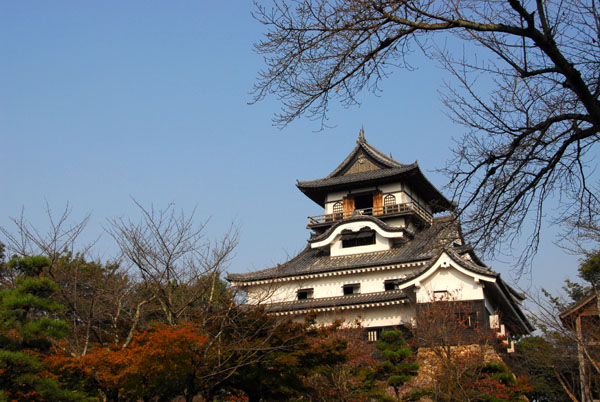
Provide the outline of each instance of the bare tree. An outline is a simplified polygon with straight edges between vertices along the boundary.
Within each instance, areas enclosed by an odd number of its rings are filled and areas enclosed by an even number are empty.
[[[64,309],[61,313],[63,319],[71,325],[72,331],[65,351],[74,356],[82,356],[86,354],[91,343],[112,344],[127,346],[143,319],[142,308],[153,300],[151,295],[137,290],[138,285],[130,279],[118,261],[103,263],[87,259],[96,241],[84,245],[80,239],[91,217],[88,213],[80,220],[73,219],[71,206],[67,204],[60,215],[55,214],[49,204],[46,204],[47,225],[34,225],[27,218],[23,209],[18,218],[10,218],[14,224],[13,228],[0,227],[0,232],[6,240],[8,254],[23,257],[40,255],[48,257],[51,261],[48,271],[41,274],[48,276],[59,285],[56,297]],[[16,277],[23,273],[4,268],[1,280],[7,284],[13,284]]]
[[[231,257],[238,240],[238,230],[233,224],[223,237],[215,241],[211,241],[205,238],[204,231],[207,221],[195,225],[194,213],[186,217],[183,212],[176,212],[172,203],[164,210],[148,209],[134,201],[141,211],[142,217],[138,223],[130,219],[120,218],[110,220],[109,234],[114,238],[120,248],[125,259],[137,270],[146,290],[158,303],[167,323],[173,326],[201,301],[211,304],[219,283],[219,276]]]
[[[31,224],[26,218],[24,208],[18,218],[9,218],[15,225],[14,231],[4,227],[0,227],[0,232],[4,236],[8,253],[22,257],[34,255],[43,255],[49,257],[53,264],[65,253],[75,254],[76,250],[79,254],[84,255],[89,251],[96,241],[86,245],[80,245],[77,249],[77,242],[88,223],[90,218],[90,214],[85,215],[81,220],[73,220],[71,207],[68,202],[60,215],[56,215],[48,203],[46,203],[46,215],[48,222],[46,231],[39,230],[39,226]]]
[[[347,106],[357,104],[357,94],[364,90],[379,91],[382,80],[395,68],[411,68],[409,55],[416,50],[439,61],[454,77],[442,98],[455,122],[466,126],[467,132],[453,149],[454,157],[444,170],[449,176],[454,200],[459,203],[466,232],[474,243],[490,253],[498,252],[503,241],[509,244],[521,237],[525,218],[534,218],[534,229],[519,262],[528,262],[537,250],[542,222],[550,197],[558,195],[561,203],[553,218],[588,222],[598,210],[597,185],[591,181],[594,167],[592,158],[600,127],[600,17],[597,0],[518,0],[496,1],[456,0],[274,0],[270,8],[257,4],[255,17],[268,28],[265,39],[255,45],[258,52],[265,56],[266,68],[260,72],[255,88],[255,102],[273,93],[282,101],[283,109],[274,119],[282,127],[302,115],[326,119],[329,102],[334,99]],[[465,54],[455,54],[453,50],[462,44]]]

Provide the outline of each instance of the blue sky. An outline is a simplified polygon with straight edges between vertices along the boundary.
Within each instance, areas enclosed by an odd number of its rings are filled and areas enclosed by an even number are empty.
[[[304,228],[307,216],[321,213],[321,209],[297,190],[294,182],[326,176],[352,149],[362,124],[369,143],[403,163],[417,162],[436,187],[443,188],[447,178],[433,171],[445,165],[453,137],[459,137],[463,131],[446,116],[437,92],[447,75],[434,64],[416,56],[417,71],[396,71],[383,83],[381,95],[362,94],[361,106],[348,109],[332,104],[329,123],[334,127],[318,133],[319,123],[303,117],[282,130],[272,126],[271,117],[280,107],[274,97],[250,106],[252,86],[263,59],[252,51],[252,44],[260,39],[265,29],[251,17],[252,5],[249,1],[198,2],[118,1],[87,2],[73,1],[48,2],[0,0],[0,226],[11,228],[9,217],[19,216],[22,206],[30,222],[43,228],[45,201],[58,212],[69,202],[75,218],[92,213],[86,236],[92,240],[107,226],[107,218],[121,216],[138,217],[132,198],[147,206],[166,207],[170,202],[190,213],[195,206],[198,219],[211,218],[207,234],[217,237],[234,219],[241,228],[240,246],[228,270],[239,273],[279,263],[304,247],[309,232]],[[521,278],[519,285],[558,289],[565,278],[574,276],[578,259],[553,246],[555,228],[545,227],[541,252],[534,262],[532,275]],[[510,258],[486,262],[511,282]],[[114,244],[103,234],[95,254],[104,257],[114,252]]]

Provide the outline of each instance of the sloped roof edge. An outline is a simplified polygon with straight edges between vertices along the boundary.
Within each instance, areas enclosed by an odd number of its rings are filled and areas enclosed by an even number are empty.
[[[406,166],[401,163],[394,160],[393,158],[389,157],[369,144],[364,137],[364,129],[361,129],[357,140],[357,144],[349,154],[326,178],[331,178],[337,176],[348,167],[348,165],[361,149],[378,162],[389,168]]]
[[[390,232],[403,232],[409,235],[413,235],[409,231],[404,228],[390,226],[379,219],[375,217],[367,215],[360,215],[358,216],[354,216],[337,222],[320,235],[313,237],[308,240],[309,243],[313,243],[318,242],[325,239],[338,228],[338,227],[348,223],[364,221],[369,221],[374,223],[384,230]]]

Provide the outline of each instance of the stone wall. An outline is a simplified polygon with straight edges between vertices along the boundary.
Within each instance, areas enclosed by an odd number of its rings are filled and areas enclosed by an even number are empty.
[[[490,345],[484,345],[472,344],[470,345],[452,346],[420,347],[417,352],[417,362],[419,365],[418,375],[407,384],[403,392],[405,394],[418,389],[435,387],[435,379],[440,370],[445,366],[447,371],[455,372],[458,377],[460,370],[466,370],[470,367],[476,367],[482,364],[490,362],[499,362],[504,363],[500,355]]]

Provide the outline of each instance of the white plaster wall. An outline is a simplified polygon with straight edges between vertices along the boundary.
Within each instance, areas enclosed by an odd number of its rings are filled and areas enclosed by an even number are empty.
[[[274,283],[270,286],[252,286],[248,287],[248,296],[249,304],[264,303],[270,303],[296,300],[298,289],[314,288],[313,298],[319,298],[337,296],[343,296],[343,285],[357,283],[361,283],[360,294],[385,291],[384,282],[388,280],[400,279],[405,275],[410,275],[416,268],[400,268],[383,271],[349,274],[306,280]]]
[[[411,323],[411,318],[415,317],[415,307],[408,304],[400,304],[400,305],[376,307],[337,311],[339,312],[320,312],[317,316],[316,323],[320,325],[329,325],[337,321],[343,321],[343,326],[352,327],[357,320],[359,320],[363,328],[400,325],[404,323]],[[297,316],[294,321],[304,321],[304,316]]]
[[[328,203],[332,203],[338,201],[342,201],[342,199],[346,196],[348,192],[346,191],[337,191],[339,192],[334,192],[327,194],[326,198],[326,202]]]
[[[348,222],[339,226],[326,238],[320,241],[311,244],[311,248],[330,247],[330,256],[338,256],[372,252],[389,250],[391,246],[389,238],[399,238],[403,237],[403,232],[387,232],[374,222],[368,221],[358,221],[354,222]],[[356,232],[365,227],[368,227],[376,232],[375,244],[362,246],[343,248],[341,238],[342,231],[348,230]]]
[[[385,222],[389,226],[402,228],[406,227],[406,221],[404,217],[397,217],[390,219],[386,219]]]
[[[360,246],[343,248],[342,245],[341,235],[338,235],[336,240],[331,244],[330,249],[330,254],[332,257],[339,256],[357,254],[389,250],[390,248],[390,241],[377,232],[375,233],[376,239],[375,244]]]
[[[404,183],[403,187],[404,191],[409,195],[403,194],[403,203],[411,202],[413,199],[418,202],[421,206],[431,214],[432,214],[432,212],[431,208],[427,205],[423,199],[419,194],[414,192],[414,190],[410,187]]]
[[[265,304],[283,301],[296,300],[298,290],[309,286],[302,286],[302,282],[299,281],[294,283],[294,286],[288,286],[273,282],[274,283],[250,286],[246,288],[248,299],[248,304]]]
[[[403,190],[400,183],[392,183],[390,184],[384,184],[379,186],[379,188],[384,194],[389,193],[399,193]]]
[[[333,212],[333,205],[337,202],[342,202],[343,198],[346,196],[347,192],[345,191],[343,192],[337,192],[329,193],[326,197],[325,210],[324,214],[332,214]]]
[[[447,298],[451,300],[484,300],[483,288],[483,284],[475,282],[474,278],[463,273],[451,267],[449,268],[439,268],[429,277],[421,282],[421,286],[417,291],[417,302],[420,303],[430,302],[434,300],[434,291],[447,291]]]
[[[407,202],[407,198],[403,190],[403,184],[399,183],[394,183],[390,184],[387,184],[380,186],[380,190],[383,192],[383,197],[389,194],[394,195],[398,204]]]

